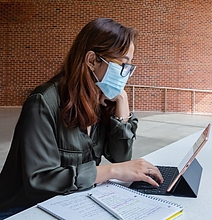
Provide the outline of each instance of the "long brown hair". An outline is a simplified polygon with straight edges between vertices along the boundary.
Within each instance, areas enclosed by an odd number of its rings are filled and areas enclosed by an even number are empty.
[[[135,45],[135,41],[137,36],[137,31],[132,28],[125,27],[111,19],[105,18],[98,18],[88,23],[79,33],[76,37],[63,65],[59,74],[63,75],[59,83],[61,103],[61,116],[66,127],[77,127],[84,129],[98,121],[100,116],[99,97],[99,90],[95,84],[95,80],[85,61],[85,56],[88,51],[93,51],[97,54],[101,55],[106,58],[117,58],[126,54],[132,41]]]

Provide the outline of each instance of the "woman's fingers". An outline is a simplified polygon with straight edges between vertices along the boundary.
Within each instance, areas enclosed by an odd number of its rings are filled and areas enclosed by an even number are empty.
[[[155,186],[159,186],[159,183],[160,185],[163,181],[163,178],[160,172],[157,167],[153,166],[153,167],[147,169],[146,176],[146,182],[147,182],[152,185]]]
[[[106,99],[109,99],[102,93],[99,100],[100,104],[104,106],[108,106],[107,105],[105,102]]]
[[[140,158],[138,159],[122,163],[119,164],[121,169],[121,172],[118,173],[121,175],[121,180],[126,181],[142,181],[140,180],[147,182],[152,185],[157,187],[159,184],[163,182],[163,178],[160,172],[157,167],[148,162],[142,158]]]

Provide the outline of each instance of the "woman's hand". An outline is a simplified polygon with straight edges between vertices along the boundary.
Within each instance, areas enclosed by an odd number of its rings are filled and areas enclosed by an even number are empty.
[[[163,178],[160,172],[157,167],[156,167],[147,161],[141,158],[138,159],[120,163],[117,163],[100,166],[97,167],[97,172],[96,183],[104,182],[105,181],[111,179],[117,179],[125,182],[142,181],[140,180],[147,182],[152,185],[158,187],[160,183],[164,182],[163,181]],[[157,183],[152,177],[151,179],[151,175],[157,179]]]
[[[130,112],[129,107],[128,98],[127,94],[125,90],[124,89],[121,93],[111,100],[112,101],[116,102],[115,116],[116,115],[118,117],[126,118],[125,122],[126,121],[128,121],[128,119]],[[99,101],[101,105],[106,106],[105,100],[110,100],[102,93],[100,97]]]
[[[116,102],[121,102],[121,103],[127,100],[128,102],[127,94],[125,90],[124,89],[121,93],[114,98],[113,99],[109,99],[103,94],[105,93],[101,93],[101,95],[99,101],[101,105],[106,106],[107,104],[106,105],[105,100],[108,100]]]

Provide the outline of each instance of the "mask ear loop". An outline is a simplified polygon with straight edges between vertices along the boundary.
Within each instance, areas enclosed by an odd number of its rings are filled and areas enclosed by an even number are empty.
[[[97,81],[98,83],[99,81],[99,80],[93,70],[91,70],[94,76]]]

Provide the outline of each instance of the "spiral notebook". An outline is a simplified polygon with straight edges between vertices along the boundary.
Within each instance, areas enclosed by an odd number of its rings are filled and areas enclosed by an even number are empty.
[[[103,183],[90,190],[75,193],[67,195],[62,195],[56,196],[52,198],[36,205],[38,207],[52,215],[57,218],[63,220],[69,220],[73,219],[82,220],[101,220],[120,219],[129,220],[133,220],[137,219],[142,220],[150,220],[154,219],[161,220],[170,220],[175,218],[183,213],[183,207],[175,203],[163,199],[148,195],[137,192],[126,187],[113,182],[108,181],[108,182]],[[95,198],[94,200],[90,198],[91,194]]]

